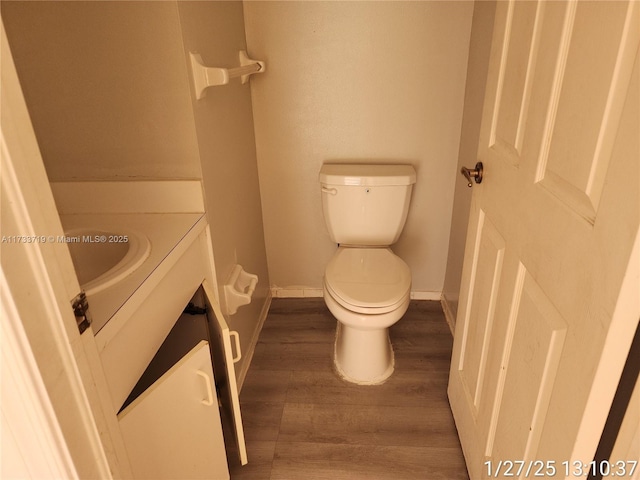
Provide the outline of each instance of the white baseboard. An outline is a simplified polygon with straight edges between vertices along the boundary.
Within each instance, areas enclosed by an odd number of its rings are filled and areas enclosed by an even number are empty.
[[[271,293],[274,298],[323,298],[323,288],[297,287],[271,287]]]
[[[323,288],[299,287],[275,287],[274,285],[271,289],[272,298],[319,298],[323,297]],[[425,300],[440,301],[442,293],[438,291],[411,291],[411,299],[418,300]]]
[[[441,298],[441,292],[437,291],[411,291],[411,299],[416,300],[422,300],[439,301]]]
[[[456,320],[450,305],[444,293],[442,293],[440,300],[447,324],[448,324],[453,337],[455,330],[455,326]]]

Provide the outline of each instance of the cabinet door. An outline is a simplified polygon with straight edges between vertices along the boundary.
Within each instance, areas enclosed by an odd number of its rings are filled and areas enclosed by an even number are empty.
[[[206,279],[202,285],[204,292],[208,315],[209,327],[211,331],[213,348],[214,362],[216,366],[216,383],[220,393],[221,409],[225,425],[231,425],[233,429],[239,458],[242,465],[248,464],[248,462],[236,379],[230,333],[228,326],[220,310],[219,306]],[[239,356],[241,352],[235,352]]]
[[[128,452],[135,479],[199,479],[218,480],[229,479],[225,447],[213,377],[213,372],[208,342],[203,340],[118,415],[121,430]]]

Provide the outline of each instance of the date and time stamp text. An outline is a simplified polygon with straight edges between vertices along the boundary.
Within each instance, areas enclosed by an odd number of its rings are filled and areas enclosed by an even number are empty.
[[[590,476],[608,478],[632,478],[638,467],[638,460],[600,461],[583,462],[579,461],[565,461],[559,462],[552,460],[489,460],[484,462],[484,468],[487,478],[579,478]]]

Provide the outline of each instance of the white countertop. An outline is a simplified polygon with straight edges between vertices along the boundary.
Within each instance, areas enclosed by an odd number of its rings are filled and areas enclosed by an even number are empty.
[[[151,250],[149,256],[136,270],[116,284],[96,293],[87,296],[90,312],[93,320],[91,326],[96,335],[145,281],[151,276],[154,271],[187,234],[191,232],[203,217],[202,213],[147,213],[143,214],[66,214],[60,216],[64,230],[78,228],[94,228],[117,232],[119,227],[137,231],[147,236],[151,243]]]

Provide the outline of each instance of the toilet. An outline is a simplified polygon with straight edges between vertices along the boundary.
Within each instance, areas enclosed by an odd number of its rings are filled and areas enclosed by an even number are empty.
[[[388,332],[389,327],[396,323],[406,312],[410,301],[411,273],[406,263],[388,248],[398,240],[407,218],[413,185],[416,181],[415,169],[409,165],[324,164],[321,169],[319,177],[321,188],[323,214],[330,237],[339,246],[328,263],[324,275],[324,301],[338,322],[334,352],[334,363],[336,370],[341,377],[353,383],[371,385],[382,383],[392,374],[394,367],[394,355]]]

